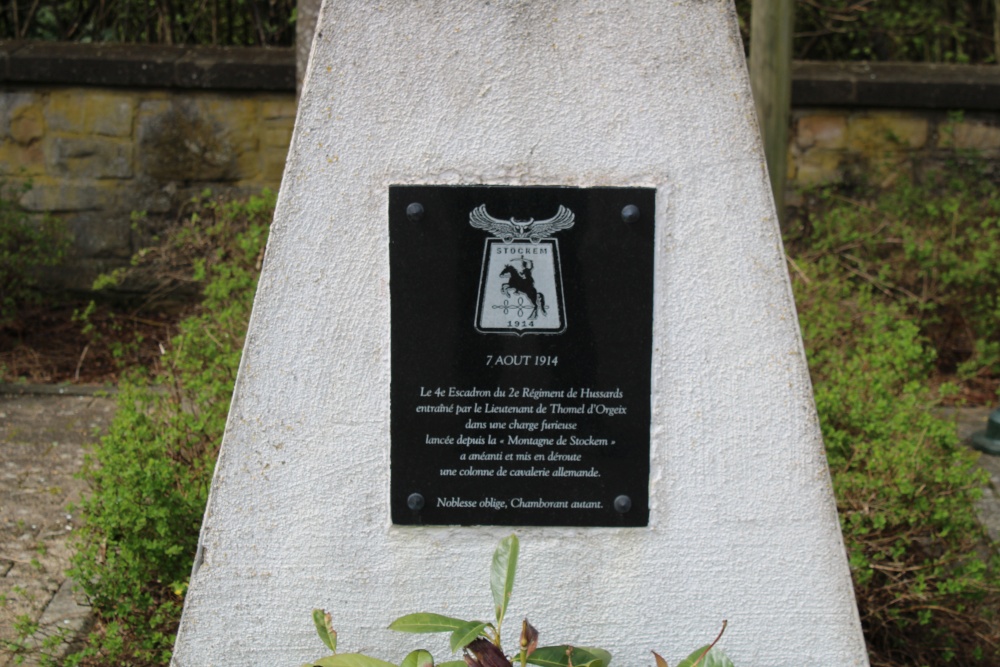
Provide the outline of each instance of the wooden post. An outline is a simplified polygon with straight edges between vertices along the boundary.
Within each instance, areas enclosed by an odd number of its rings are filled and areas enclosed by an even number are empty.
[[[996,61],[999,66],[1000,64],[1000,0],[994,0],[994,8],[995,12],[994,23],[994,44]]]
[[[793,0],[754,0],[752,4],[750,54],[750,78],[763,139],[767,164],[779,220],[784,221],[784,199],[787,165],[787,150],[791,95],[791,60],[794,13]]]

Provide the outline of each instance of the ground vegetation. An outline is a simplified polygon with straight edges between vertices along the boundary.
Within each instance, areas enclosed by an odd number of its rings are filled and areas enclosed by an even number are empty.
[[[96,445],[83,473],[92,490],[79,509],[87,519],[77,535],[72,575],[95,608],[98,623],[84,650],[70,658],[70,665],[167,665],[192,564],[215,460],[220,445],[274,203],[273,195],[266,194],[245,201],[225,202],[207,195],[194,201],[182,221],[168,233],[159,251],[142,257],[169,266],[188,265],[192,278],[203,285],[201,302],[177,324],[177,334],[163,346],[159,360],[149,368],[137,367],[122,375],[118,385],[118,408],[109,432]]]
[[[0,39],[20,39],[54,41],[99,42],[233,46],[291,46],[294,41],[296,0],[76,0],[69,2],[62,0],[6,0],[0,7]]]
[[[997,9],[996,0],[795,0],[793,58],[804,60],[845,61],[863,60],[950,63],[996,63],[998,54],[994,25]],[[745,46],[750,49],[750,7],[752,0],[736,0]]]
[[[993,259],[1000,250],[1000,202],[990,195],[999,184],[982,161],[972,158],[915,174],[864,167],[843,182],[806,193],[804,209],[794,216],[785,245],[858,603],[873,665],[994,665],[1000,663],[1000,557],[976,519],[974,505],[989,477],[975,466],[976,453],[957,440],[954,424],[935,415],[940,403],[993,403],[997,396],[1000,274]]]
[[[935,416],[941,402],[989,405],[996,401],[1000,370],[1000,268],[1000,205],[992,195],[1000,183],[986,161],[962,155],[951,163],[921,168],[859,165],[840,183],[805,192],[789,217],[786,250],[853,579],[872,663],[878,667],[1000,664],[1000,559],[976,519],[974,505],[985,480],[970,449],[957,441],[954,424]],[[94,605],[99,621],[84,651],[69,659],[73,665],[165,665],[168,661],[238,364],[273,204],[272,196],[230,203],[200,196],[163,236],[158,248],[141,253],[131,271],[146,269],[175,278],[184,273],[201,286],[202,302],[176,323],[176,335],[159,343],[155,359],[119,372],[119,409],[111,431],[96,445],[85,475],[94,491],[84,505],[73,573]]]
[[[8,0],[0,10],[0,39],[22,39],[97,42],[247,46],[291,46],[294,41],[296,0],[81,0],[66,2],[59,0]],[[795,9],[794,58],[812,60],[873,60],[966,63],[996,63],[996,0],[796,0]],[[745,45],[749,45],[750,0],[736,0]]]

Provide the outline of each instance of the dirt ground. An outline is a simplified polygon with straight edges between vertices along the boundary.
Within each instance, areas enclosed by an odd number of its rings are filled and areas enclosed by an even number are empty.
[[[166,307],[161,304],[155,308],[145,304],[130,306],[120,303],[91,304],[90,300],[62,301],[57,307],[24,307],[16,320],[0,327],[0,382],[15,383],[95,385],[116,383],[123,369],[144,366],[154,368],[162,351],[177,330],[177,323],[191,304],[172,304]]]

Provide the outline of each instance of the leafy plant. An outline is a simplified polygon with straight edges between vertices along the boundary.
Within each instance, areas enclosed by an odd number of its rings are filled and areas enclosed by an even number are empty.
[[[807,195],[808,214],[799,218],[785,239],[790,252],[824,276],[836,276],[852,289],[865,285],[873,303],[894,304],[935,350],[933,362],[941,373],[954,376],[968,390],[994,388],[1000,379],[1000,261],[1000,198],[995,197],[998,182],[982,160],[970,159],[926,171],[919,180],[901,172],[890,178],[891,183],[882,189],[859,178],[842,185],[821,188]]]
[[[119,384],[116,413],[108,434],[95,446],[83,472],[93,491],[81,504],[83,524],[77,533],[71,573],[97,613],[98,625],[85,648],[67,663],[85,665],[126,664],[135,666],[168,664],[216,457],[222,436],[274,201],[272,194],[242,202],[227,202],[202,196],[182,224],[168,234],[167,244],[192,235],[207,236],[206,253],[196,264],[204,279],[203,300],[196,312],[179,324],[180,331],[162,355],[159,368],[136,370]]]
[[[295,0],[215,0],[210,3],[198,0],[155,0],[87,0],[69,3],[58,0],[8,0],[0,16],[0,38],[92,42],[115,42],[177,44],[204,44],[238,46],[291,46],[294,40]]]
[[[932,376],[961,358],[956,340],[992,340],[995,313],[978,305],[992,297],[984,294],[996,279],[991,270],[980,270],[979,243],[998,244],[989,201],[978,200],[976,183],[963,181],[953,173],[932,175],[920,185],[903,176],[881,191],[861,182],[808,194],[811,210],[787,242],[797,304],[860,614],[873,665],[988,665],[1000,662],[1000,558],[977,520],[974,505],[989,477],[975,466],[976,454],[958,442],[954,424],[935,416],[934,406],[958,390],[948,384],[932,388]],[[944,323],[966,317],[969,339],[949,337]]]
[[[50,216],[32,217],[19,206],[18,199],[32,188],[29,181],[18,187],[11,186],[0,181],[0,326],[9,324],[15,319],[18,308],[26,303],[38,301],[37,287],[40,268],[58,265],[64,257],[69,247],[70,238],[62,221]]]
[[[930,62],[983,63],[996,62],[993,24],[997,7],[994,0],[855,0],[796,0],[794,8],[794,57],[806,60],[881,60]],[[744,43],[749,43],[751,0],[736,0]]]
[[[506,655],[501,644],[501,631],[513,590],[519,552],[519,539],[513,534],[500,541],[493,555],[490,572],[490,586],[494,604],[494,621],[466,620],[425,612],[409,614],[398,618],[389,625],[389,629],[410,633],[449,633],[451,652],[462,651],[463,659],[438,663],[438,667],[512,667],[515,661],[522,667],[530,664],[542,667],[609,667],[612,655],[601,648],[575,647],[567,644],[538,647],[539,633],[525,618],[522,622],[518,650],[511,658]],[[317,608],[313,613],[313,621],[321,640],[334,654],[308,663],[302,667],[397,667],[390,663],[358,653],[337,653],[337,634],[331,624],[331,614]],[[732,663],[715,645],[723,635],[721,631],[713,643],[696,651],[680,663],[678,667],[732,667]],[[398,667],[435,667],[433,656],[427,651],[419,648],[405,656]],[[666,660],[654,652],[657,667],[667,667]]]

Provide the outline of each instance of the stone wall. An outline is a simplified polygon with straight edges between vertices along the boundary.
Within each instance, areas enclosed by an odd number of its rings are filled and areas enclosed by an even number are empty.
[[[841,180],[850,169],[871,167],[916,168],[942,161],[962,152],[974,151],[989,160],[1000,163],[1000,68],[992,66],[924,65],[881,63],[832,64],[826,63],[796,63],[793,72],[793,106],[788,165],[789,197],[793,204],[800,188]]]
[[[960,151],[974,151],[992,161],[1000,160],[1000,113],[979,112],[955,114],[935,111],[857,110],[839,108],[799,109],[793,111],[789,158],[788,178],[794,189],[841,180],[849,168],[874,165],[917,167],[944,160]]]
[[[215,192],[242,194],[279,187],[295,115],[295,61],[293,49],[220,49],[0,42],[0,180],[9,184],[30,178],[33,188],[19,199],[26,210],[65,218],[75,240],[72,260],[58,276],[62,285],[85,289],[97,274],[123,264],[147,241],[158,217],[170,216],[185,200],[207,188]],[[841,179],[850,166],[873,161],[921,163],[945,158],[956,150],[974,149],[1000,162],[1000,68],[989,66],[797,63],[794,69],[792,128],[788,177],[793,204],[797,188]],[[151,222],[133,226],[132,211],[148,211]]]
[[[74,77],[78,85],[60,83],[70,65],[59,67],[60,57],[49,55],[49,70],[39,67],[47,61],[32,51],[35,65],[13,62],[0,97],[0,180],[10,184],[28,179],[32,188],[19,197],[21,206],[31,212],[64,218],[75,241],[70,264],[56,275],[63,286],[86,289],[99,273],[124,264],[150,237],[150,233],[192,196],[206,189],[219,193],[245,194],[279,188],[295,116],[294,78],[269,77],[266,68],[256,67],[260,78],[242,83],[238,76],[213,75],[212,62],[232,69],[234,57],[228,49],[204,53],[197,72],[185,79],[175,76],[183,50],[160,51],[160,58],[128,59],[124,50],[108,59],[116,66],[110,78],[98,67],[91,68],[92,80]],[[289,50],[270,52],[282,70],[295,66]],[[133,224],[133,211],[148,212],[147,221]],[[150,80],[148,72],[160,66],[157,80]],[[27,73],[42,81],[17,81]],[[254,68],[253,62],[239,65],[245,70]],[[195,87],[199,80],[208,83],[200,89]]]

